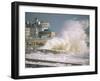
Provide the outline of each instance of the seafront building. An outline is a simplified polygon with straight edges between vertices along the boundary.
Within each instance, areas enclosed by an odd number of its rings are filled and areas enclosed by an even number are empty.
[[[28,21],[26,21],[25,26],[26,26],[25,29],[25,41],[26,45],[25,43],[26,47],[25,45],[26,49],[34,49],[38,47],[43,46],[47,41],[55,36],[55,32],[51,31],[50,28],[50,23],[46,21],[39,21],[39,19],[37,18],[35,18],[35,22],[31,23]]]

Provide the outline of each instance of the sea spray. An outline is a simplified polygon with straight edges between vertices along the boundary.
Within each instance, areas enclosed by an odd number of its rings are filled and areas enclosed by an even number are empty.
[[[87,45],[87,41],[88,37],[85,31],[85,30],[88,26],[87,20],[82,21],[82,20],[77,21],[79,20],[69,20],[71,21],[67,21],[65,22],[63,27],[62,28],[62,29],[57,36],[47,41],[45,45],[39,49],[45,49],[59,51],[57,50],[62,51],[67,53],[65,54],[87,54],[89,51],[89,47]]]

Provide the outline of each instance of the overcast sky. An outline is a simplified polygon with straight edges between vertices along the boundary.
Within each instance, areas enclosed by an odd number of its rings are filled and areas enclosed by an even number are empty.
[[[50,23],[50,28],[52,31],[59,32],[61,29],[65,21],[76,19],[77,20],[89,20],[89,16],[87,15],[81,15],[67,14],[58,14],[44,13],[36,13],[30,12],[26,12],[25,15],[25,21],[30,21],[28,22],[34,23],[35,18],[37,18],[41,21],[46,21]]]

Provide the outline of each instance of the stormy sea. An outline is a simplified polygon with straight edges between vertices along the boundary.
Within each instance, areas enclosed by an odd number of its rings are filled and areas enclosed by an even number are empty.
[[[25,54],[25,64],[26,68],[30,68],[43,67],[48,67],[65,66],[72,66],[89,65],[89,34],[88,36],[87,32],[89,25],[87,20],[80,20],[82,21],[76,20],[69,20],[71,21],[66,21],[64,24],[64,25],[58,35],[47,41],[44,46],[37,48],[34,52],[34,49],[32,52],[28,53]]]

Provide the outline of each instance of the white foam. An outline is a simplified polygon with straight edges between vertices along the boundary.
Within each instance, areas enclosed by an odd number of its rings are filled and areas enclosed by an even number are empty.
[[[61,32],[58,33],[60,34],[52,39],[48,40],[46,44],[42,47],[41,48],[41,49],[45,49],[58,50],[64,50],[68,53],[73,52],[71,53],[78,54],[87,54],[89,51],[89,47],[88,47],[86,42],[88,41],[86,40],[90,38],[88,37],[87,36],[87,35],[85,31],[86,28],[88,27],[87,20],[83,20],[85,21],[81,20],[82,21],[75,20],[69,20],[71,21],[66,21],[63,27],[62,28]]]

